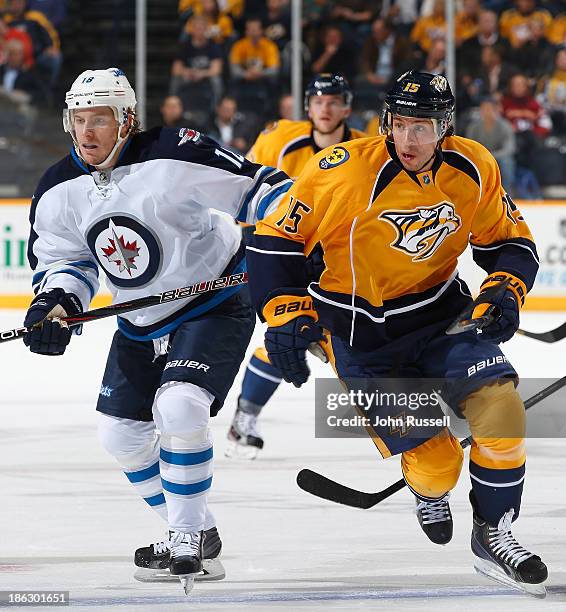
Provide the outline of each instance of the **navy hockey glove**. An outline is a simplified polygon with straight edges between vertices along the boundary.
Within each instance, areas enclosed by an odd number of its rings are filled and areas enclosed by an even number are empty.
[[[300,387],[308,379],[310,372],[306,362],[306,352],[312,343],[326,342],[322,329],[316,322],[316,314],[310,297],[284,296],[279,296],[271,300],[264,309],[264,315],[269,326],[265,336],[265,346],[271,363],[281,371],[285,381],[293,383],[296,387]]]
[[[504,272],[494,272],[482,283],[477,302],[481,300],[482,294],[485,290],[507,280],[510,281],[507,289],[499,300],[480,303],[473,309],[472,318],[478,318],[486,314],[490,307],[494,307],[490,314],[493,318],[492,322],[482,328],[482,338],[491,342],[498,343],[506,342],[512,338],[519,327],[519,313],[524,301],[526,293],[526,287],[523,281],[512,275]]]
[[[77,296],[71,293],[66,293],[62,288],[54,288],[38,294],[31,303],[24,321],[24,327],[34,328],[24,336],[24,342],[32,352],[45,355],[62,355],[70,341],[71,332],[66,323],[60,321],[60,318],[82,314],[82,306]]]

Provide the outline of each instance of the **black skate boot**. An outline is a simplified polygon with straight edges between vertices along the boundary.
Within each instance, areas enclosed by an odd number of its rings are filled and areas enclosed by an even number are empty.
[[[170,574],[179,577],[186,595],[193,589],[195,576],[202,571],[203,547],[203,531],[186,533],[176,531],[169,531],[170,557]]]
[[[475,557],[474,566],[477,572],[498,582],[524,592],[538,598],[543,598],[547,595],[545,587],[542,583],[548,578],[548,571],[546,566],[539,557],[528,551],[516,541],[511,532],[511,523],[514,512],[511,508],[501,519],[497,527],[491,526],[474,511],[473,526],[471,541],[472,551]]]
[[[133,577],[142,582],[165,582],[176,581],[177,577],[172,575],[169,570],[170,560],[170,550],[169,541],[165,540],[146,547],[138,548],[135,552],[134,564],[138,567]],[[203,572],[195,577],[195,581],[207,581],[222,580],[226,574],[220,559],[220,555],[222,548],[222,543],[216,527],[212,527],[211,529],[204,531],[203,556]]]
[[[257,420],[262,407],[241,398],[238,399],[238,406],[227,437],[230,442],[225,452],[227,457],[237,456],[249,459],[256,459],[258,452],[264,447],[264,441],[257,428]]]
[[[416,512],[420,526],[429,539],[435,544],[444,545],[451,541],[453,533],[453,522],[448,499],[449,500],[450,494],[446,494],[443,498],[437,500],[425,501],[416,496]]]

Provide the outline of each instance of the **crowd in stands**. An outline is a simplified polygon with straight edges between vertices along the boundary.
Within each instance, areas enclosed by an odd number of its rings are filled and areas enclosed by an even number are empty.
[[[538,155],[539,147],[555,141],[566,147],[566,0],[454,0],[456,15],[455,32],[457,72],[457,133],[470,134],[496,151],[502,169],[518,186],[520,195],[530,180],[536,193],[536,179],[545,169]],[[171,59],[169,96],[163,103],[162,112],[167,125],[190,121],[196,127],[210,131],[226,144],[246,153],[264,123],[280,116],[292,117],[292,99],[288,96],[291,70],[291,29],[290,0],[178,0],[178,50]],[[302,0],[303,83],[317,72],[338,72],[347,77],[355,93],[351,126],[377,134],[383,95],[397,75],[413,67],[433,73],[446,73],[446,31],[445,0]],[[62,64],[60,32],[65,19],[67,0],[0,0],[0,98],[40,105],[52,103]]]
[[[519,195],[528,195],[526,181],[533,181],[531,192],[538,196],[538,182],[531,170],[536,164],[537,151],[544,140],[553,137],[566,140],[566,10],[564,0],[455,0],[455,41],[456,45],[458,132],[479,140],[493,150],[509,185],[518,185]],[[245,153],[264,122],[280,115],[277,102],[280,95],[289,112],[293,105],[288,95],[290,68],[290,0],[179,0],[179,13],[182,24],[179,51],[172,65],[171,92],[188,115],[229,145]],[[413,67],[437,74],[446,73],[446,31],[445,0],[303,0],[303,79],[320,72],[341,72],[354,88],[354,127],[377,133],[379,112],[384,94],[396,76]]]
[[[51,100],[51,93],[58,80],[62,62],[59,28],[65,19],[65,0],[0,0],[0,95],[7,99],[39,105],[47,103]]]

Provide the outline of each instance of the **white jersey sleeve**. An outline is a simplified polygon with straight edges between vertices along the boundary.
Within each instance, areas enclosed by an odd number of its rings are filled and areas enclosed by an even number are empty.
[[[33,197],[30,215],[31,233],[28,243],[28,258],[34,273],[32,282],[34,293],[39,293],[50,288],[59,287],[70,293],[77,295],[85,311],[99,288],[99,273],[98,266],[87,244],[77,227],[69,208],[64,205],[67,200],[67,181],[75,178],[77,174],[69,163],[64,160],[51,168],[41,180]]]
[[[198,198],[193,198],[201,206],[220,210],[229,214],[238,221],[250,224],[254,224],[275,208],[283,196],[291,187],[292,181],[285,173],[275,168],[251,162],[241,155],[223,147],[213,140],[191,129],[183,128],[179,130],[162,130],[159,140],[160,154],[169,159],[168,172],[172,173],[170,184],[175,186],[166,195],[173,204],[183,200],[189,193],[182,188],[184,183],[198,186]]]

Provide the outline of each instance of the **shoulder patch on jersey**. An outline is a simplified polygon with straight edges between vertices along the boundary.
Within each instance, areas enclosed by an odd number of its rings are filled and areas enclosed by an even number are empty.
[[[181,128],[179,132],[179,136],[180,140],[177,146],[181,146],[186,143],[191,141],[196,143],[200,138],[200,132],[189,128]]]
[[[274,131],[277,127],[279,122],[278,121],[274,121],[267,124],[261,133],[264,134],[264,135]]]
[[[320,160],[319,165],[320,169],[326,170],[335,167],[344,163],[349,159],[350,155],[348,151],[344,147],[337,146],[332,149],[331,153],[327,154]]]

